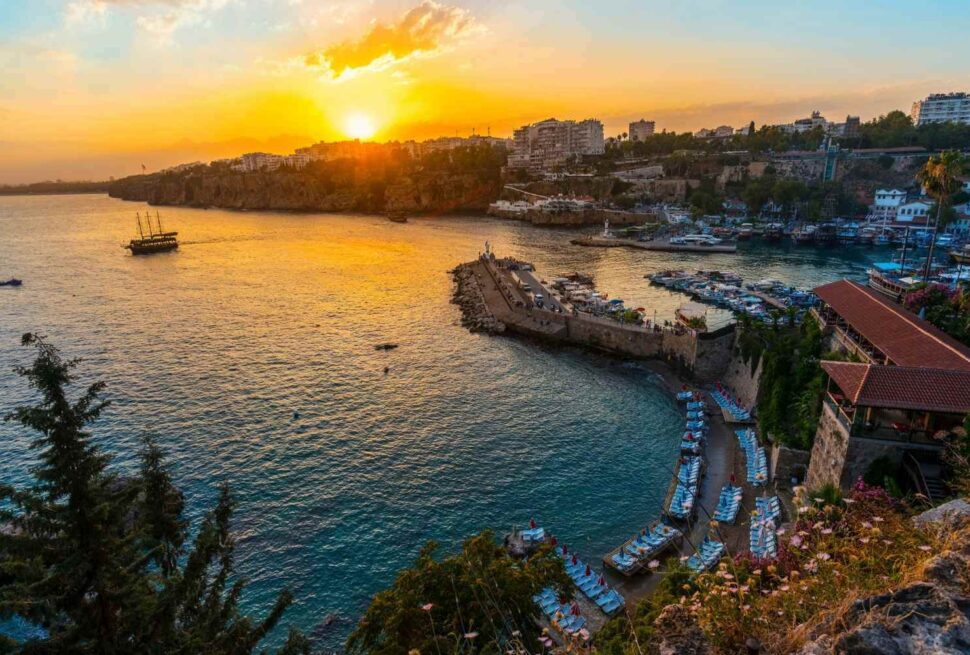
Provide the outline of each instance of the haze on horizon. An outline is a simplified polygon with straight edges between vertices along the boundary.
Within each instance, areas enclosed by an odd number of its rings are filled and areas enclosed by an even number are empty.
[[[406,140],[476,132],[504,136],[520,125],[545,118],[601,118],[609,135],[625,131],[628,122],[642,117],[657,121],[657,129],[682,131],[728,124],[787,122],[818,108],[833,121],[852,113],[866,120],[895,109],[909,110],[912,101],[932,92],[970,90],[970,44],[964,33],[970,21],[970,3],[960,0],[842,2],[835,0],[773,2],[766,0],[614,0],[553,2],[549,0],[36,0],[0,0],[0,184],[54,179],[101,179],[160,169],[177,163],[231,156],[258,149],[284,153],[317,140],[337,140],[355,136],[380,140]]]

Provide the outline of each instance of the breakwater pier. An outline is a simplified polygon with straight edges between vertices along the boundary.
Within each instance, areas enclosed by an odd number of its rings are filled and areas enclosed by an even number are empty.
[[[729,361],[734,337],[734,326],[729,326],[713,332],[701,332],[680,326],[661,326],[631,317],[631,311],[618,315],[592,313],[568,298],[547,281],[526,262],[498,258],[487,252],[475,261],[459,265],[453,272],[457,288],[453,301],[463,309],[463,323],[472,328],[481,325],[488,332],[512,332],[548,341],[576,345],[639,359],[658,359],[666,361],[699,380],[715,380],[723,373]]]

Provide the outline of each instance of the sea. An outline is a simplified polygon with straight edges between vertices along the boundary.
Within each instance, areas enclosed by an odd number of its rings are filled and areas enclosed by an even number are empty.
[[[657,517],[677,455],[682,414],[657,377],[640,363],[511,337],[472,334],[461,327],[449,270],[480,255],[487,241],[497,254],[531,261],[544,278],[574,271],[592,274],[599,289],[660,320],[670,320],[685,296],[649,285],[646,274],[672,268],[733,270],[752,281],[770,277],[806,287],[845,277],[864,280],[866,264],[890,257],[884,250],[744,244],[737,255],[676,254],[571,246],[577,232],[479,216],[417,216],[400,225],[379,216],[160,208],[95,195],[0,197],[0,279],[22,278],[21,288],[0,287],[0,414],[36,399],[13,368],[31,362],[32,351],[19,345],[23,332],[42,333],[69,358],[81,358],[74,393],[100,379],[112,404],[91,430],[119,473],[135,470],[140,439],[150,434],[162,447],[194,528],[215,504],[220,484],[228,483],[238,504],[234,517],[237,572],[248,580],[242,609],[255,615],[266,612],[284,587],[297,598],[270,641],[278,645],[290,624],[306,632],[320,650],[338,651],[376,592],[390,585],[430,539],[446,554],[484,528],[501,535],[533,518],[592,562]],[[0,482],[29,484],[33,435],[11,422],[0,422]],[[158,211],[164,230],[178,230],[182,246],[175,252],[135,258],[120,246],[136,233],[136,216]],[[393,351],[375,350],[382,342],[399,344]]]

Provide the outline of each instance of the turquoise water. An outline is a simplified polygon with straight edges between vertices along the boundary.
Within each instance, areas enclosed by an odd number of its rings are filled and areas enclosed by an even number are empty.
[[[136,465],[132,455],[142,434],[153,434],[163,446],[194,521],[214,502],[219,482],[229,481],[237,498],[238,570],[252,581],[244,598],[247,610],[266,610],[282,587],[291,587],[298,600],[284,619],[312,635],[319,648],[338,649],[374,592],[388,585],[428,538],[450,548],[485,526],[501,533],[533,516],[593,561],[656,516],[669,479],[681,426],[678,409],[653,375],[638,364],[518,340],[470,334],[460,327],[448,269],[477,255],[487,238],[498,252],[532,260],[544,275],[577,270],[593,274],[602,289],[668,319],[684,297],[649,286],[643,276],[661,268],[730,268],[752,278],[776,277],[803,286],[863,273],[865,261],[886,257],[884,253],[753,248],[738,256],[678,256],[616,249],[586,249],[568,245],[573,233],[481,218],[419,218],[397,225],[378,217],[161,209],[166,229],[178,229],[185,245],[176,253],[134,259],[118,246],[133,233],[135,213],[146,206],[95,196],[0,198],[0,278],[23,277],[22,289],[0,288],[0,413],[31,398],[11,368],[31,356],[17,345],[23,331],[43,332],[69,356],[84,357],[83,380],[104,379],[113,405],[95,427],[96,438],[124,469]],[[30,435],[0,422],[0,480],[19,484],[28,479]],[[395,352],[376,352],[375,343],[399,342]]]

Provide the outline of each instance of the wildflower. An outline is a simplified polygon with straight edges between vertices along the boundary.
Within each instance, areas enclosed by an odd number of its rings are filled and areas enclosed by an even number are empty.
[[[744,585],[740,587],[739,590],[742,593],[746,593],[749,591],[749,587],[748,585]]]
[[[883,539],[882,542],[886,545],[892,545],[892,540],[887,539]]]
[[[470,640],[475,638],[480,634],[477,632],[469,632],[464,635],[465,638]]]
[[[816,497],[812,500],[816,503],[820,504],[824,503],[824,499],[819,497]]]
[[[884,520],[883,518],[876,516],[871,519],[875,522],[883,522]]]
[[[689,558],[689,556],[685,555],[684,555],[679,558],[680,562],[686,562]]]
[[[788,586],[790,585],[784,584],[786,585],[782,585],[778,588],[782,591],[788,591],[790,587]]]
[[[798,507],[798,513],[801,514],[809,512],[812,508],[808,506]]]
[[[871,523],[867,521],[863,521],[861,524],[863,528],[870,529],[873,527]]]
[[[776,530],[776,535],[780,536],[784,535],[786,531],[785,528],[778,528],[780,529]]]
[[[783,616],[784,614],[785,613],[781,610],[778,610],[777,613],[778,616]]]
[[[651,560],[648,564],[649,569],[656,569],[660,566],[660,562],[658,560],[654,559],[655,560]]]
[[[802,545],[803,541],[801,536],[797,535],[793,535],[790,541],[791,545],[797,548],[798,547]]]
[[[821,533],[824,535],[828,535],[833,533],[831,532],[833,532],[831,528],[825,528],[821,530]]]
[[[928,545],[921,545],[920,544],[919,549],[923,551],[928,551],[932,550],[930,546]]]
[[[845,498],[844,497],[843,502],[847,504],[852,504],[856,502],[854,499],[850,498]]]
[[[762,572],[761,569],[755,569],[752,573],[752,575],[759,576],[760,576]]]
[[[743,605],[741,609],[746,612],[746,611],[750,610],[750,605],[746,604],[744,605]]]
[[[865,544],[869,543],[870,539],[867,537],[862,537],[858,540],[862,543]]]
[[[817,556],[819,560],[826,561],[828,560],[832,557],[827,553],[823,552],[819,552]]]

